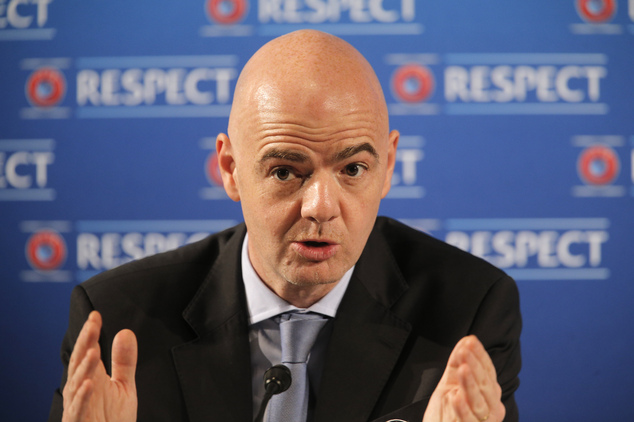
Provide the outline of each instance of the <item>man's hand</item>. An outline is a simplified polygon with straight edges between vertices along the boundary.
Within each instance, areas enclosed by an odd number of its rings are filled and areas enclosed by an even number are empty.
[[[108,421],[117,422],[135,421],[137,413],[137,402],[135,380],[135,374],[137,359],[137,344],[135,335],[129,330],[122,330],[114,338],[112,349],[112,377],[108,376],[103,363],[100,358],[100,347],[98,342],[102,321],[99,312],[93,311],[89,316],[79,335],[70,359],[68,371],[68,379],[63,391],[64,407],[63,422],[104,422]]]
[[[505,408],[501,401],[501,388],[498,383],[495,368],[488,354],[478,339],[474,336],[468,336],[459,341],[450,355],[447,366],[441,380],[432,395],[422,422],[501,422],[505,415]]]

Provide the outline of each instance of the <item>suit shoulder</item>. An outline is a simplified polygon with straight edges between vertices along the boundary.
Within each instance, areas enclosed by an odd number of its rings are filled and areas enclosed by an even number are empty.
[[[379,217],[375,228],[385,239],[389,245],[390,250],[399,267],[404,274],[423,272],[463,278],[465,277],[472,278],[475,273],[481,278],[497,280],[506,276],[503,271],[484,260],[434,237],[390,218]]]

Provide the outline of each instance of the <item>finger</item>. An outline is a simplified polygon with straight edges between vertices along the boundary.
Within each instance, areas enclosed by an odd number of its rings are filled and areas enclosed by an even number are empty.
[[[459,388],[454,390],[454,391],[450,398],[451,410],[453,414],[453,421],[468,422],[482,422],[473,412],[468,404],[464,389]]]
[[[440,421],[445,422],[445,421],[452,422],[458,421],[458,417],[454,405],[455,395],[457,391],[453,389],[444,394],[442,398],[441,411]]]
[[[112,380],[122,382],[125,386],[134,387],[135,373],[136,369],[138,349],[136,337],[132,331],[127,329],[118,332],[113,341],[112,352]]]
[[[470,369],[474,380],[482,396],[487,403],[488,411],[487,415],[476,412],[476,416],[481,419],[493,415],[498,415],[500,420],[504,418],[505,409],[501,402],[502,390],[497,381],[497,377],[494,366],[488,354],[480,342],[474,336],[472,340],[468,342],[469,353],[464,355],[465,362]]]
[[[459,370],[459,374],[467,405],[478,420],[486,420],[490,414],[490,410],[489,405],[484,395],[480,385],[477,383],[472,370],[468,365],[462,365]]]
[[[65,402],[62,422],[79,422],[85,420],[88,415],[90,399],[94,390],[92,380],[85,380],[79,387],[71,402],[67,405]]]
[[[467,346],[475,358],[479,361],[482,366],[487,372],[488,378],[495,380],[497,379],[497,375],[495,367],[488,353],[482,344],[476,336],[472,335],[467,338],[466,343]]]
[[[480,342],[474,336],[474,342],[469,344],[470,353],[466,356],[467,362],[473,371],[474,377],[483,392],[488,403],[492,407],[500,400],[502,391],[497,381],[497,374],[493,363],[488,354]]]
[[[63,394],[65,400],[73,401],[75,395],[77,395],[79,390],[86,380],[91,380],[94,378],[97,367],[101,362],[99,352],[95,348],[91,348],[87,352],[73,374],[68,380],[64,389]]]
[[[459,366],[464,363],[464,356],[466,344],[466,337],[458,342],[452,351],[449,357],[446,368],[441,381],[446,383],[450,385],[456,385],[460,383],[460,379],[458,373]]]
[[[70,377],[75,371],[77,367],[82,361],[88,349],[96,345],[98,348],[98,341],[101,328],[101,317],[98,311],[92,311],[89,315],[81,330],[74,347],[70,358],[68,372]]]

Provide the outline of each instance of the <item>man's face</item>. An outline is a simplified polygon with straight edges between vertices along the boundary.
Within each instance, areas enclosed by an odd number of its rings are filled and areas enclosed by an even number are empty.
[[[376,218],[380,201],[389,191],[398,133],[387,134],[385,121],[377,117],[377,112],[369,103],[349,98],[308,99],[282,95],[274,89],[263,87],[259,95],[262,99],[257,106],[240,115],[239,128],[231,138],[235,167],[232,174],[243,212],[249,235],[249,257],[259,276],[270,286],[282,283],[307,286],[337,282],[353,266],[361,254]]]

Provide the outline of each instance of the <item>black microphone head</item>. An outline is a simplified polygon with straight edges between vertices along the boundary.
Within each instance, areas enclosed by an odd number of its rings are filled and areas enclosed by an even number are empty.
[[[264,375],[264,383],[266,391],[271,391],[272,395],[281,393],[287,390],[290,386],[292,382],[290,369],[284,365],[280,364],[272,367],[267,370]]]

